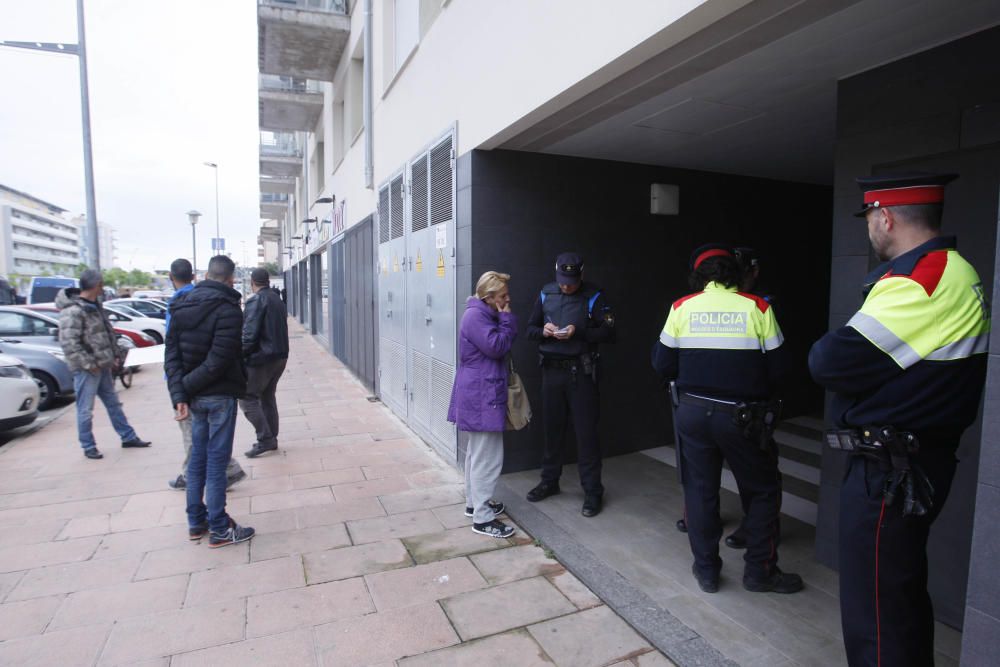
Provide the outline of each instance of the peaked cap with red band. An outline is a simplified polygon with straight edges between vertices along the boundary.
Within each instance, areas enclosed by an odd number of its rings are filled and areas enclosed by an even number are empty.
[[[870,209],[906,205],[943,204],[945,185],[959,177],[957,174],[935,174],[923,172],[909,172],[856,178],[859,187],[864,191],[864,204],[862,209],[853,215],[863,218]]]
[[[733,248],[728,245],[715,243],[711,243],[699,247],[694,250],[690,258],[690,268],[692,271],[697,269],[701,263],[710,258],[719,256],[734,257]]]

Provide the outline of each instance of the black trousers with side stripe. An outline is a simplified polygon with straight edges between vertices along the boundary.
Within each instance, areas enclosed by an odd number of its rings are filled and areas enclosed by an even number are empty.
[[[902,497],[891,506],[884,506],[882,491],[888,474],[877,462],[858,457],[849,460],[840,495],[839,560],[842,627],[848,663],[852,667],[928,667],[934,664],[934,620],[932,604],[927,591],[928,567],[926,550],[929,531],[949,493],[957,462],[951,447],[919,455],[918,461],[934,488],[933,509],[924,517],[902,516]]]
[[[719,509],[719,498],[723,461],[727,462],[745,498],[747,548],[744,554],[745,565],[744,576],[758,580],[769,576],[777,562],[778,522],[781,494],[781,484],[774,449],[762,450],[757,442],[744,436],[744,429],[734,424],[732,415],[727,411],[682,403],[676,410],[682,457],[682,480],[684,489],[688,535],[696,567],[702,574],[715,574],[721,567],[719,549],[722,527]]]
[[[600,399],[597,383],[589,376],[584,375],[581,367],[574,371],[566,368],[542,367],[542,410],[544,425],[545,441],[542,462],[541,480],[547,482],[558,482],[562,472],[567,428],[571,418],[577,445],[579,477],[585,494],[602,496],[604,491],[601,479],[602,467],[602,456],[598,435],[598,426]]]

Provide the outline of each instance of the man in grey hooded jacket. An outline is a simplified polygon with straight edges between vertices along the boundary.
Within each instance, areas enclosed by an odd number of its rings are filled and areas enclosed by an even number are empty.
[[[103,292],[103,278],[99,271],[88,269],[81,274],[78,288],[67,288],[58,293],[55,303],[59,310],[59,339],[66,361],[74,375],[74,388],[76,395],[77,423],[80,443],[86,458],[99,459],[104,457],[97,448],[92,429],[94,398],[99,397],[104,404],[112,424],[122,441],[122,448],[148,447],[150,442],[141,440],[128,422],[114,388],[112,368],[119,363],[117,342],[112,326],[99,301]]]

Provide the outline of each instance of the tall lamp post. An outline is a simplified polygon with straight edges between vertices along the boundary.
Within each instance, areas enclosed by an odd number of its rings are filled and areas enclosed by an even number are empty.
[[[192,230],[192,262],[193,274],[195,278],[197,277],[196,242],[196,226],[198,219],[202,214],[196,210],[191,209],[187,214],[188,215]]]
[[[0,46],[74,55],[78,57],[80,73],[80,86],[86,198],[87,213],[86,218],[86,243],[89,262],[93,268],[100,269],[100,257],[92,153],[88,80],[87,67],[84,12],[83,0],[77,0],[78,44],[8,41],[0,40]]]
[[[216,236],[220,245],[221,246],[212,250],[222,255],[223,249],[221,243],[219,207],[219,192],[218,169],[218,164],[211,162],[203,162],[203,165],[214,169],[215,175],[215,193],[216,215]]]

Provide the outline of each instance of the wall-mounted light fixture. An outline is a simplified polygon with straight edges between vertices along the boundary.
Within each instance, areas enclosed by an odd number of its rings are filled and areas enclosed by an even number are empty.
[[[679,185],[652,183],[650,193],[651,197],[650,204],[650,213],[654,215],[679,215]]]

